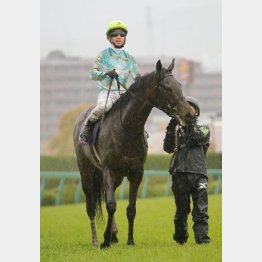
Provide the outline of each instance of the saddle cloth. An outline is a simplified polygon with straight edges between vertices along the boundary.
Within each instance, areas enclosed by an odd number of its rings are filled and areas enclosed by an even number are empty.
[[[101,124],[101,120],[100,120],[96,122],[94,126],[92,131],[92,135],[90,139],[86,142],[82,141],[79,135],[78,139],[78,143],[84,145],[88,145],[90,146],[95,144],[97,136],[98,136],[100,124]],[[81,134],[84,128],[84,123],[81,128],[81,130],[80,134]]]

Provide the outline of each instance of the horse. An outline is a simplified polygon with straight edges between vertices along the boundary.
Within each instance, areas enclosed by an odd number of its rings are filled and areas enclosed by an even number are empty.
[[[145,122],[154,106],[172,117],[177,117],[178,121],[185,124],[193,121],[193,113],[191,107],[185,99],[182,90],[181,85],[175,78],[172,73],[174,66],[174,58],[168,68],[163,68],[160,59],[156,64],[156,70],[146,74],[137,78],[125,93],[116,101],[111,109],[105,116],[97,138],[95,144],[91,146],[79,143],[79,135],[86,119],[91,110],[90,108],[81,113],[76,120],[73,137],[77,163],[80,172],[82,187],[86,197],[86,210],[91,223],[92,241],[93,245],[98,245],[95,223],[95,218],[103,217],[101,206],[103,199],[106,203],[106,208],[108,215],[107,224],[104,233],[104,242],[99,245],[101,249],[110,247],[111,244],[118,242],[117,233],[118,231],[114,216],[116,209],[116,205],[115,190],[121,183],[126,175],[129,182],[129,203],[126,210],[126,214],[128,221],[128,236],[127,245],[135,245],[133,234],[134,222],[136,214],[136,208],[137,192],[143,176],[144,170],[144,165],[147,155],[148,147],[144,129]]]

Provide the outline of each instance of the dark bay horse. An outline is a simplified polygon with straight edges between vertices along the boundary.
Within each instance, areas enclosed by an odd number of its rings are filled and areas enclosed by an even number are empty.
[[[144,132],[144,125],[153,107],[160,109],[170,116],[177,114],[180,120],[187,123],[193,120],[193,112],[183,95],[181,85],[174,77],[172,73],[174,66],[174,58],[167,69],[163,68],[160,59],[156,65],[156,70],[137,79],[123,95],[116,102],[110,111],[106,114],[96,142],[94,146],[83,145],[79,143],[79,133],[90,110],[83,111],[76,121],[74,133],[74,142],[77,159],[78,167],[80,171],[82,187],[86,197],[86,209],[91,223],[92,237],[93,244],[98,244],[95,226],[95,215],[101,215],[101,199],[105,196],[106,208],[108,215],[107,225],[104,234],[104,241],[99,248],[104,248],[109,247],[111,242],[118,242],[117,235],[117,229],[114,217],[116,207],[115,190],[121,183],[125,175],[130,183],[129,194],[129,204],[126,211],[128,222],[128,236],[127,245],[134,245],[133,230],[136,211],[136,206],[137,192],[144,173],[144,165],[146,158],[148,149]]]

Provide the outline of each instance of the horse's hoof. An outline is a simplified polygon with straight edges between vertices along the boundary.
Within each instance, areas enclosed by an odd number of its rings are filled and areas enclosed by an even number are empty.
[[[99,246],[99,241],[95,240],[97,241],[92,241],[92,245],[95,246]]]
[[[103,249],[111,247],[110,246],[110,244],[105,242],[104,242],[100,244],[100,249]]]
[[[134,240],[128,240],[127,243],[127,245],[134,246],[135,245]]]
[[[117,237],[116,234],[112,234],[110,241],[110,243],[115,244],[113,243],[118,243],[119,242]]]

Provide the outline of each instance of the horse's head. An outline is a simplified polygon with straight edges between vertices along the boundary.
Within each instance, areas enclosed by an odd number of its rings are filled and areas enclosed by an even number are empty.
[[[194,114],[191,107],[187,101],[186,101],[184,96],[182,92],[181,84],[176,80],[172,73],[174,66],[174,58],[171,63],[167,69],[163,68],[160,60],[157,61],[156,68],[155,80],[156,84],[155,86],[156,90],[156,96],[153,103],[157,108],[163,111],[172,117],[176,118],[180,123],[180,124],[185,125],[190,122],[194,120]]]

